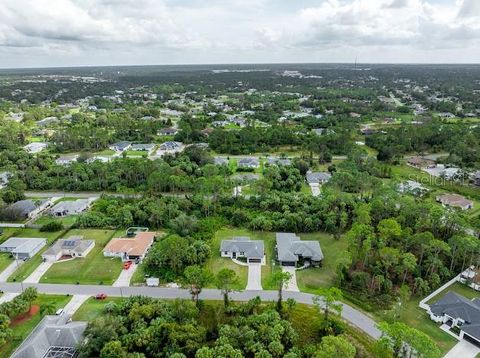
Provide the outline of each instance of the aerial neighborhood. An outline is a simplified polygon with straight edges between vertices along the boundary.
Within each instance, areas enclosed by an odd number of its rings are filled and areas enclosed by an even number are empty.
[[[480,99],[480,70],[474,66],[278,64],[252,65],[109,67],[0,71],[0,357],[124,357],[210,358],[215,357],[361,358],[392,357],[412,358],[473,357],[480,353]]]

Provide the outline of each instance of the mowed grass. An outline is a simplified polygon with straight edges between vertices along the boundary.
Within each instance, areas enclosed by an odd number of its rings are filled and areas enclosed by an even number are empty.
[[[55,263],[43,276],[40,281],[42,283],[57,283],[74,284],[78,282],[80,284],[100,284],[111,285],[118,277],[122,269],[120,258],[110,258],[104,257],[102,251],[105,246],[112,237],[114,232],[110,230],[79,230],[75,229],[68,231],[64,238],[75,235],[83,236],[86,239],[95,240],[95,246],[85,258],[77,258],[68,261]]]
[[[64,233],[64,231],[52,232],[41,232],[37,229],[32,229],[20,229],[15,232],[12,236],[20,237],[47,238],[47,245],[38,253],[33,257],[24,262],[8,279],[9,282],[19,282],[24,280],[41,264],[42,260],[41,254],[47,249],[50,244],[51,244]]]
[[[78,321],[91,321],[100,316],[103,312],[105,305],[109,303],[109,302],[113,302],[117,303],[122,301],[124,299],[117,297],[109,297],[103,300],[96,300],[95,298],[91,297],[81,305],[79,309],[75,313],[72,318],[73,320]]]
[[[7,341],[4,345],[0,346],[0,357],[9,357],[15,350],[38,324],[43,317],[39,312],[28,318],[28,319],[10,327],[13,331],[13,337]],[[40,307],[46,303],[51,303],[55,306],[55,310],[63,307],[70,301],[71,297],[64,295],[48,295],[40,294],[37,299],[33,303],[33,305],[39,305]]]
[[[0,272],[1,272],[11,264],[14,260],[10,253],[0,253]]]
[[[48,223],[53,221],[55,222],[59,222],[65,227],[70,227],[75,223],[77,219],[77,215],[71,215],[64,217],[56,217],[49,215],[43,215],[35,221],[34,225],[44,225]]]

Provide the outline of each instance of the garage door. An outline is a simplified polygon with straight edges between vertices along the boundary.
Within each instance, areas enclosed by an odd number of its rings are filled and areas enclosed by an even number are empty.
[[[297,264],[294,262],[289,262],[283,261],[280,263],[284,266],[294,266]]]
[[[469,334],[464,333],[463,339],[479,347],[480,347],[480,341],[473,337],[468,335]]]
[[[248,262],[251,263],[261,263],[261,259],[249,259]]]

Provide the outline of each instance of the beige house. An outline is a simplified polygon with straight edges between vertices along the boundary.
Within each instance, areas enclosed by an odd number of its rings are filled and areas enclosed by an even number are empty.
[[[61,258],[65,256],[70,256],[71,258],[82,257],[86,257],[95,245],[95,240],[84,240],[82,236],[71,236],[66,239],[59,239],[49,248],[42,254],[42,258],[47,261],[52,262],[57,261]]]

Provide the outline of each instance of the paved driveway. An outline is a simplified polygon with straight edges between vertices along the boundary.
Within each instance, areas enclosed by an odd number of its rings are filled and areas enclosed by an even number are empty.
[[[117,279],[113,284],[114,287],[128,287],[130,284],[131,279],[138,266],[137,264],[133,263],[132,264],[128,270],[122,269],[121,273]]]
[[[290,273],[292,277],[286,285],[285,287],[285,291],[299,292],[298,285],[297,287],[296,272],[295,267],[291,266],[282,266],[282,271]]]
[[[445,358],[475,358],[478,353],[480,353],[480,348],[464,340],[460,340],[444,357]]]
[[[64,312],[70,316],[74,316],[73,315],[87,299],[92,296],[86,295],[74,295],[64,308]]]
[[[315,196],[313,197],[319,196],[321,191],[320,190],[320,186],[317,184],[310,184],[311,192],[312,192],[312,196]]]
[[[16,271],[18,267],[22,265],[25,262],[22,260],[14,260],[10,265],[5,268],[5,270],[0,273],[0,282],[6,282],[9,277]]]
[[[44,275],[49,268],[55,263],[51,262],[47,261],[48,262],[42,262],[23,282],[26,283],[38,283],[43,275]]]
[[[259,263],[249,263],[248,266],[248,280],[246,290],[262,290],[261,281],[261,264]]]

